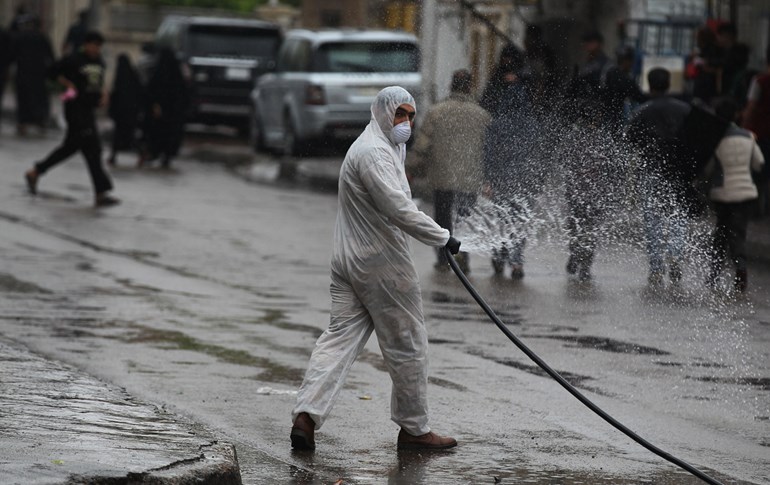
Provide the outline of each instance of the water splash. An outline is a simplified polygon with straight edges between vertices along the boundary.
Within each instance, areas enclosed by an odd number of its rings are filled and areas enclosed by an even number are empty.
[[[648,243],[644,213],[657,215],[662,237],[673,237],[672,228],[684,220],[687,228],[680,244],[684,275],[681,285],[665,285],[663,297],[659,294],[647,300],[653,325],[662,330],[668,328],[684,338],[667,342],[672,351],[691,360],[680,368],[683,382],[715,377],[734,382],[743,382],[760,377],[761,357],[751,352],[748,317],[754,312],[751,302],[734,298],[731,275],[724,275],[715,291],[705,285],[712,257],[711,240],[714,219],[706,212],[697,215],[681,204],[670,178],[658,168],[652,159],[659,155],[655,147],[640,147],[618,132],[590,124],[568,121],[556,113],[539,113],[527,119],[534,124],[515,136],[503,134],[497,142],[497,156],[508,157],[499,173],[486,171],[478,191],[485,185],[511,188],[507,192],[478,197],[474,206],[460,210],[454,217],[454,233],[465,251],[487,254],[501,248],[512,248],[525,239],[529,248],[546,246],[566,250],[575,237],[574,231],[587,234],[602,264],[627,264],[630,258],[647,259]],[[756,391],[749,386],[723,387],[722,392],[734,394],[714,397],[725,401],[744,400],[751,412],[768,414],[768,404],[759,402]],[[576,208],[589,209],[593,218],[583,219],[571,230],[568,223]],[[671,254],[664,254],[665,269],[670,269]],[[684,399],[681,406],[698,405]],[[643,278],[640,282],[640,295],[645,287]],[[647,269],[640,267],[643,276]]]

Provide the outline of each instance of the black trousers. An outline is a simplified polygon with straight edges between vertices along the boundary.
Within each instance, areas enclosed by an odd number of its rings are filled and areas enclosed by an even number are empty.
[[[112,182],[104,170],[101,158],[102,149],[92,109],[83,109],[79,106],[74,106],[69,102],[65,107],[65,118],[67,122],[67,130],[63,143],[52,152],[42,161],[35,165],[37,172],[41,175],[79,151],[81,152],[88,166],[95,193],[100,194],[113,188]]]
[[[746,271],[746,257],[745,246],[748,222],[756,203],[756,199],[744,202],[736,203],[723,203],[715,202],[714,207],[716,215],[716,225],[713,235],[713,250],[711,264],[711,277],[716,278],[721,272],[723,263],[728,253],[737,271]]]
[[[453,232],[454,213],[460,216],[464,216],[468,214],[468,210],[473,207],[476,201],[476,194],[449,190],[435,190],[433,194],[435,215],[434,219],[440,226],[449,230],[451,235]],[[446,256],[442,248],[437,248],[438,263],[447,264]]]

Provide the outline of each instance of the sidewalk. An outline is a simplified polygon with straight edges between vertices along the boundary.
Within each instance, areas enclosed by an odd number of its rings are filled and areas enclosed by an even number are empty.
[[[241,485],[241,478],[234,446],[219,442],[204,431],[147,403],[139,402],[120,389],[91,377],[65,365],[46,359],[0,337],[0,451],[0,483],[7,484],[147,484],[205,484]]]

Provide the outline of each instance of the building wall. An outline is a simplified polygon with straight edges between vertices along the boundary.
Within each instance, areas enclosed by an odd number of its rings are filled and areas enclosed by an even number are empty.
[[[313,29],[324,27],[362,27],[367,25],[367,2],[359,0],[307,0],[302,2],[301,15],[301,21],[302,27]]]
[[[303,0],[302,5],[300,22],[302,27],[311,29],[345,27],[352,28],[377,28],[399,30],[410,32],[416,32],[418,25],[421,2],[417,0]]]
[[[519,1],[515,2],[508,0],[494,1],[474,2],[475,7],[518,47],[523,49],[524,34],[527,24],[536,24],[542,27],[546,42],[554,49],[562,76],[566,77],[574,64],[583,62],[583,54],[580,48],[580,37],[587,29],[598,29],[604,34],[607,53],[611,54],[619,43],[617,34],[619,22],[628,16],[627,3],[614,0],[575,0],[568,2],[561,0]],[[421,39],[423,54],[423,75],[426,97],[430,103],[447,96],[452,72],[460,68],[469,69],[477,79],[475,94],[480,94],[492,69],[496,65],[500,50],[507,43],[506,39],[494,34],[491,29],[475,18],[455,0],[425,0],[422,5]]]

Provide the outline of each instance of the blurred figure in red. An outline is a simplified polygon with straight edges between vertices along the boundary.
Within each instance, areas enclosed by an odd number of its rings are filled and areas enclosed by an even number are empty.
[[[768,194],[770,187],[770,169],[767,162],[770,158],[770,45],[766,51],[766,58],[767,68],[753,78],[747,97],[747,104],[744,113],[744,127],[753,132],[755,136],[766,161],[762,171],[758,178],[757,184],[759,192],[759,198],[758,215],[767,215],[770,211],[770,198]]]

